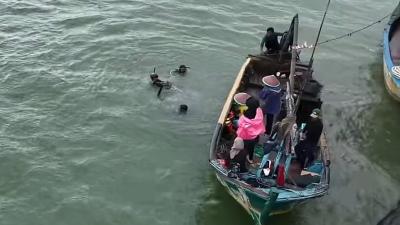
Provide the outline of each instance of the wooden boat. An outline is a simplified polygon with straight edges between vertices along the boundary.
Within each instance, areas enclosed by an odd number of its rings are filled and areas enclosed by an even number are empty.
[[[257,224],[266,224],[270,215],[287,212],[294,207],[311,199],[321,197],[328,192],[330,177],[330,167],[329,152],[324,133],[320,136],[320,143],[316,159],[308,168],[301,171],[301,175],[314,178],[302,184],[297,184],[291,180],[285,179],[285,183],[281,186],[277,185],[277,180],[276,176],[279,162],[285,166],[285,175],[287,175],[294,157],[293,149],[297,142],[301,126],[309,117],[314,108],[321,108],[320,92],[322,87],[312,76],[313,71],[309,63],[302,63],[299,58],[298,51],[294,48],[289,51],[290,46],[297,46],[298,16],[296,15],[293,19],[285,39],[281,45],[282,49],[278,54],[249,56],[242,66],[231,89],[224,105],[212,138],[210,149],[210,164],[216,174],[217,179],[225,187],[228,192],[251,216]],[[283,106],[281,125],[277,127],[280,138],[271,138],[259,142],[263,145],[258,145],[255,155],[256,166],[245,173],[235,172],[226,162],[226,154],[232,146],[235,135],[229,131],[232,125],[232,116],[237,118],[239,113],[235,113],[237,106],[234,97],[236,93],[244,92],[256,97],[262,89],[262,77],[269,74],[277,74],[278,71],[282,74],[288,74],[288,76],[278,76],[284,96],[282,100]],[[260,153],[259,149],[270,142],[279,144],[268,154]],[[275,162],[270,176],[263,175],[263,169],[267,160]],[[313,167],[319,169],[311,171]],[[298,125],[299,129],[294,125]]]
[[[394,97],[396,100],[400,101],[400,25],[400,3],[393,12],[391,17],[384,30],[383,53],[383,59],[384,75],[385,85],[390,95]]]

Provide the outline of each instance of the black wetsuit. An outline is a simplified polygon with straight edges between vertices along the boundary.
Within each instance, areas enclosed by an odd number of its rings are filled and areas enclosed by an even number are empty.
[[[306,137],[305,141],[309,143],[310,145],[315,146],[318,144],[323,128],[323,124],[321,120],[322,119],[311,119],[306,125],[304,129],[305,134],[306,132]]]
[[[321,119],[311,119],[306,125],[304,129],[304,131],[306,134],[306,139],[300,142],[295,148],[297,158],[303,168],[307,166],[306,163],[306,159],[309,165],[311,163],[314,161],[315,157],[315,152],[317,151],[317,147],[320,137],[321,133],[322,135],[323,125]]]
[[[282,33],[278,33],[274,32],[272,35],[268,36],[267,35],[267,34],[264,36],[260,45],[260,46],[262,49],[265,45],[265,49],[266,47],[268,53],[274,53],[280,50],[280,45],[278,41],[278,36],[282,36],[284,34]]]

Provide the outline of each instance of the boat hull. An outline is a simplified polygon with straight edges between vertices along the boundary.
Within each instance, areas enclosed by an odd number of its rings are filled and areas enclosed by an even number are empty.
[[[389,38],[389,33],[390,27],[389,25],[385,28],[384,35],[384,43],[383,58],[383,62],[384,80],[385,86],[388,92],[395,100],[400,101],[400,77],[393,72],[394,65],[393,62],[390,51]]]
[[[223,175],[216,173],[217,178],[220,183],[224,186],[228,193],[242,206],[258,225],[263,225],[262,221],[261,216],[263,208],[268,204],[269,199],[261,196],[254,192],[234,183],[228,178]],[[286,201],[276,201],[273,205],[272,211],[268,215],[274,215],[286,213],[290,211],[294,208],[300,204],[305,202],[308,199],[300,199],[302,200]]]

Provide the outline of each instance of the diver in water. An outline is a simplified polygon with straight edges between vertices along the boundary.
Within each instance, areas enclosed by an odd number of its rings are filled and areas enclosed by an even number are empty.
[[[170,82],[166,81],[164,81],[160,80],[158,75],[156,74],[152,74],[151,73],[150,78],[152,82],[152,85],[155,86],[162,88],[162,87],[171,88],[172,84]]]
[[[183,74],[184,76],[190,67],[185,65],[180,65],[178,68],[170,71],[170,75],[178,74],[183,76]]]
[[[163,89],[163,88],[170,89],[172,88],[172,83],[168,81],[164,81],[160,79],[158,74],[156,72],[156,67],[154,67],[154,69],[152,73],[150,74],[150,78],[153,86],[155,86],[160,88],[157,94],[157,95],[159,98],[161,93]],[[187,72],[188,67],[189,69],[190,67],[184,65],[180,65],[177,69],[169,71],[171,76],[173,72],[178,74],[183,75]],[[181,109],[182,111],[181,112],[185,111],[185,109]],[[187,112],[187,109],[186,110]]]
[[[160,97],[162,91],[164,87],[168,89],[170,89],[172,87],[172,83],[171,83],[167,81],[163,81],[160,79],[159,78],[158,74],[155,73],[155,67],[154,70],[152,74],[150,74],[150,78],[152,82],[152,85],[160,88],[157,94],[157,97]]]

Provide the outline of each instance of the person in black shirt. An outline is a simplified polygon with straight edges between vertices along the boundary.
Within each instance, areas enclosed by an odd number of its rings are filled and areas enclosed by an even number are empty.
[[[305,139],[301,141],[295,148],[296,153],[297,157],[301,164],[303,168],[314,161],[316,152],[323,129],[323,124],[321,118],[321,113],[320,109],[314,109],[310,116],[310,120],[306,124],[304,129]]]
[[[260,50],[262,54],[263,52],[263,47],[265,46],[267,55],[268,54],[272,54],[277,53],[280,49],[280,45],[278,41],[278,36],[282,36],[284,34],[282,33],[274,32],[274,28],[273,27],[269,27],[267,30],[267,32],[263,38],[260,45]]]
[[[312,112],[310,120],[306,125],[304,129],[304,132],[306,135],[305,141],[309,143],[314,146],[318,145],[319,140],[323,129],[323,124],[321,118],[321,113],[320,109],[314,109]]]

